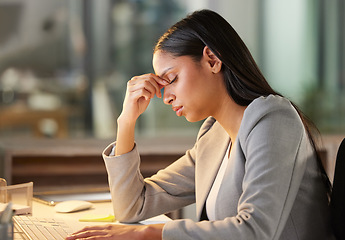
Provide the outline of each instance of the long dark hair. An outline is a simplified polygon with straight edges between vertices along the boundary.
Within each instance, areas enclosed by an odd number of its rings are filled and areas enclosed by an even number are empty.
[[[208,46],[213,53],[222,61],[222,69],[224,76],[224,82],[230,97],[238,104],[242,106],[247,106],[255,99],[261,96],[267,96],[271,94],[282,96],[271,88],[263,75],[245,44],[237,33],[227,21],[217,13],[210,10],[203,10],[194,12],[178,22],[168,29],[166,33],[161,36],[154,49],[154,53],[159,50],[170,53],[175,56],[191,56],[197,63],[201,60],[204,47]],[[322,164],[317,145],[315,141],[317,129],[314,125],[300,110],[294,103],[292,103],[300,117],[308,134],[309,139],[315,151],[318,164],[329,194],[331,190],[331,185]]]

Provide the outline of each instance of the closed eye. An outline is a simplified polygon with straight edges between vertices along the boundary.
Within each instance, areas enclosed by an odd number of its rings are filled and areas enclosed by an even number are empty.
[[[175,82],[177,78],[177,76],[171,81],[170,81],[169,85]]]

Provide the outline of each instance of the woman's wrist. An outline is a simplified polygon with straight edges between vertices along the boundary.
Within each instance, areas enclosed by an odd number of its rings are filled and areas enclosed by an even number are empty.
[[[134,145],[135,124],[135,120],[134,122],[132,122],[120,115],[118,119],[117,120],[117,141],[116,145],[115,154],[116,156],[124,154],[129,152],[133,149]]]
[[[134,128],[136,123],[136,119],[132,120],[130,120],[132,119],[128,117],[122,113],[117,119],[117,124],[124,127],[127,126],[132,126]]]

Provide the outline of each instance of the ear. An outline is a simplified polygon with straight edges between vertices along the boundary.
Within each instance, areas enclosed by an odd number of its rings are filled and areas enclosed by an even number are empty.
[[[216,73],[220,72],[222,65],[222,61],[210,50],[208,46],[205,46],[203,50],[203,56],[206,61],[207,61],[209,67],[211,68],[212,72],[212,73]]]

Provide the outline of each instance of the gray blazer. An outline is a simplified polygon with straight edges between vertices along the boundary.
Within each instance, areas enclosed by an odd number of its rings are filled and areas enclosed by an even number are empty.
[[[329,223],[328,201],[325,188],[319,173],[314,152],[298,114],[288,100],[272,95],[254,100],[246,109],[237,138],[233,143],[233,149],[217,199],[216,216],[218,220],[197,222],[187,219],[167,222],[163,230],[163,239],[185,240],[190,239],[206,239],[263,240],[267,239],[294,240],[319,240],[333,239]],[[136,145],[130,153],[115,157],[109,156],[113,144],[107,147],[102,154],[107,168],[115,215],[117,219],[123,222],[134,222],[177,209],[195,202],[199,218],[205,201],[215,178],[230,140],[226,132],[214,118],[210,117],[204,123],[199,132],[194,147],[174,163],[150,178],[144,179],[139,170],[140,158]]]

